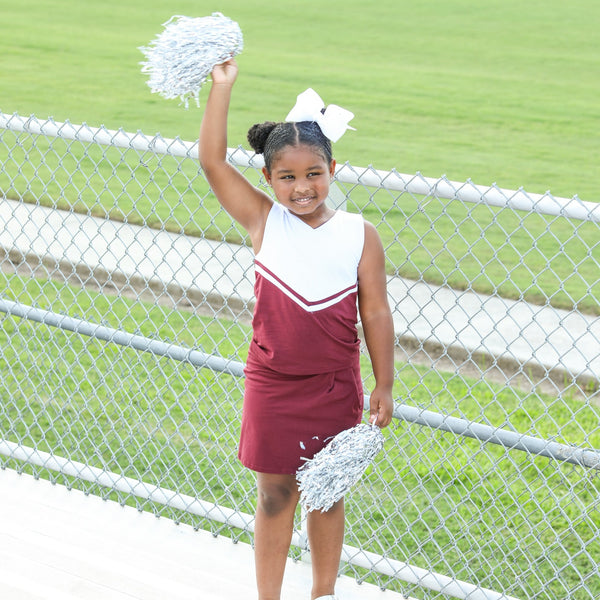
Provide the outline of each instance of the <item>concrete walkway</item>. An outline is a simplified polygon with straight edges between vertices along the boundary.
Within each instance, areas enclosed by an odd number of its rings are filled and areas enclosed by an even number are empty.
[[[173,300],[200,310],[208,304],[221,307],[223,316],[238,316],[246,322],[250,321],[253,299],[253,254],[248,248],[170,233],[4,199],[0,204],[0,246],[13,263],[28,262],[24,272],[41,263],[53,277],[64,277],[71,282],[130,288],[135,294],[143,289],[155,299],[166,291]],[[481,363],[511,384],[518,378],[549,384],[553,392],[576,381],[580,387],[597,385],[600,372],[600,320],[572,312],[442,287],[394,277],[388,283],[397,337],[405,358],[417,362],[436,362],[438,367],[456,371],[466,367],[479,369]]]

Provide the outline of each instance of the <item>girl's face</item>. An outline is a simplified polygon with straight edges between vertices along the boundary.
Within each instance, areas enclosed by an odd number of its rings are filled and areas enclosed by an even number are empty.
[[[272,164],[270,173],[264,168],[263,172],[267,182],[271,186],[278,201],[289,210],[308,224],[315,228],[330,218],[334,211],[324,204],[329,192],[330,182],[334,174],[335,166],[335,160],[329,166],[323,155],[313,147],[304,145],[286,147],[279,154]]]

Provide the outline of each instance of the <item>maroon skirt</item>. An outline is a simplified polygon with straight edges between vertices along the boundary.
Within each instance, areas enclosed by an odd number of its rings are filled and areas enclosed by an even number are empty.
[[[244,400],[238,457],[244,466],[257,472],[280,474],[294,474],[301,465],[325,446],[336,434],[361,422],[363,409],[363,390],[358,360],[356,365],[348,369],[327,373],[311,375],[288,375],[275,372],[261,366],[247,366],[246,371]]]

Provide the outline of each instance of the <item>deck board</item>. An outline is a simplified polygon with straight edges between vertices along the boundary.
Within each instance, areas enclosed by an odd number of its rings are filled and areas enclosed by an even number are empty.
[[[0,598],[14,600],[217,600],[256,598],[252,549],[249,545],[205,532],[125,506],[10,470],[0,470]],[[310,596],[310,564],[289,560],[284,581],[283,600],[308,600]],[[402,600],[402,596],[393,592],[383,592],[373,585],[357,583],[349,577],[340,577],[337,587],[340,600]]]

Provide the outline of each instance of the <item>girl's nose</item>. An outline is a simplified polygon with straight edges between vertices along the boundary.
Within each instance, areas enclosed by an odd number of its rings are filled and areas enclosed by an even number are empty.
[[[297,179],[296,182],[296,186],[295,186],[297,191],[305,191],[311,188],[308,181],[304,179]]]

